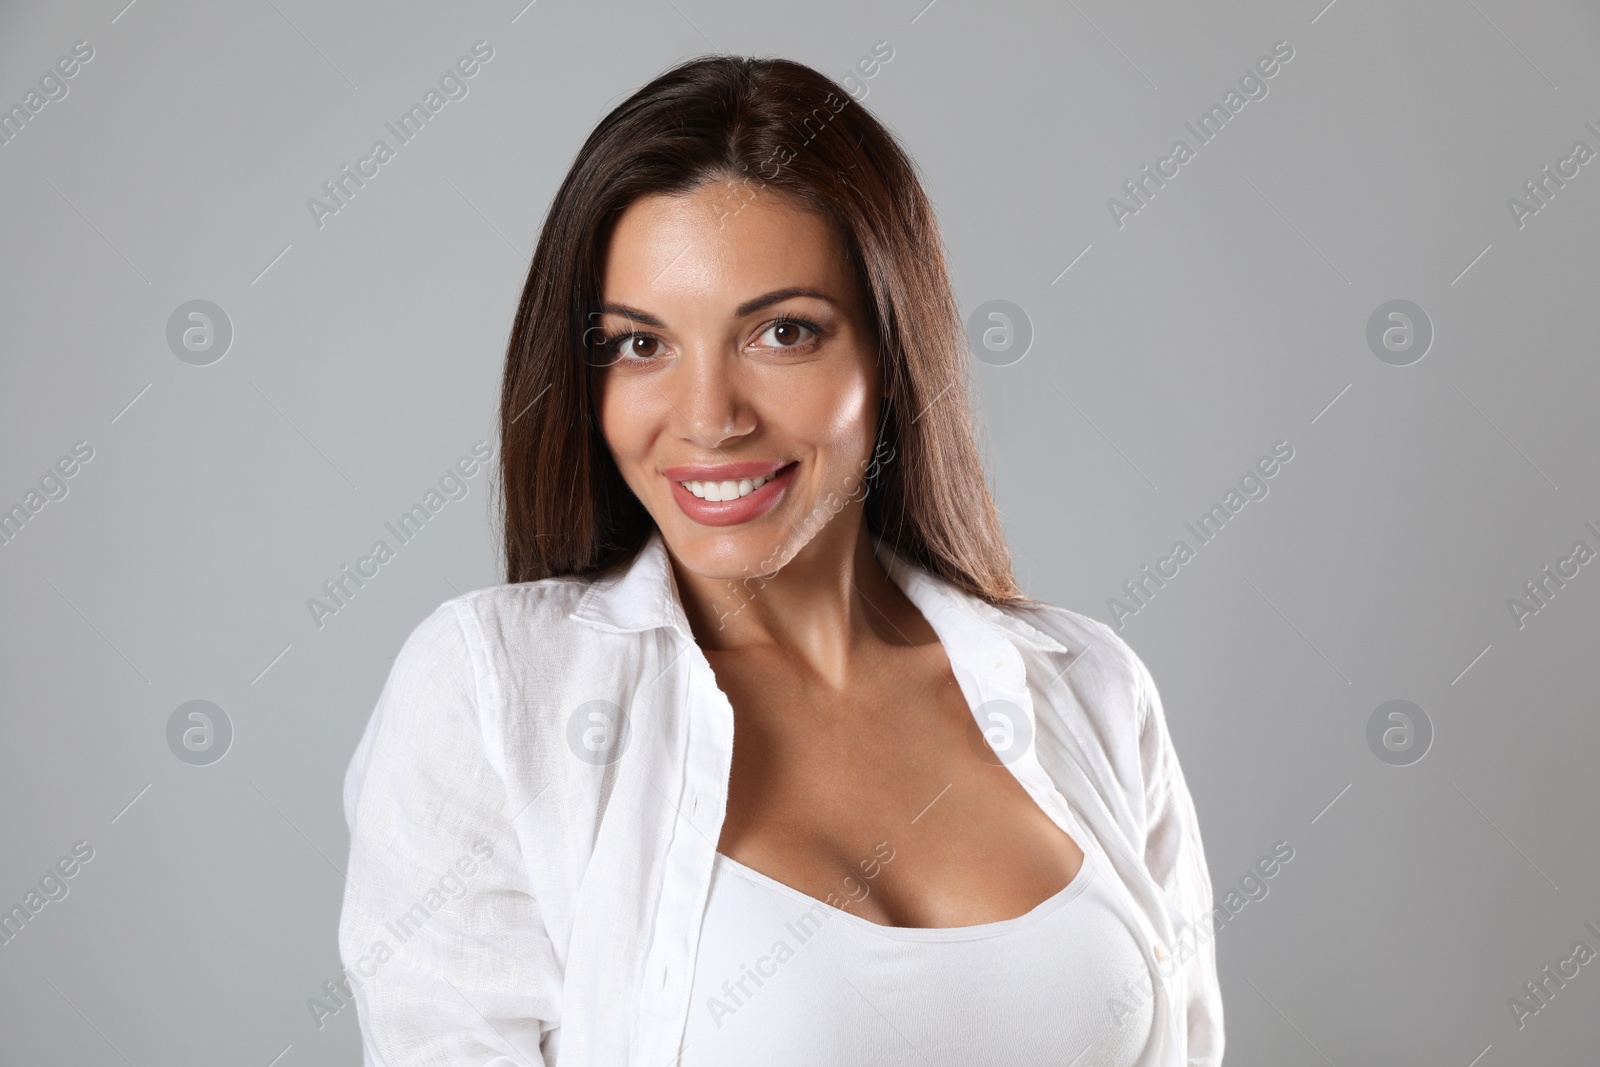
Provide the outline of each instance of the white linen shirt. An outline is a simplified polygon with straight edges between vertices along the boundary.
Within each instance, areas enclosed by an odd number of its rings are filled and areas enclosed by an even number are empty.
[[[699,934],[725,811],[734,736],[734,714],[692,632],[658,531],[626,569],[602,579],[566,577],[488,587],[445,602],[414,629],[398,655],[346,773],[343,806],[352,838],[338,943],[360,1022],[366,1067],[671,1066],[682,1052]],[[878,558],[941,640],[963,694],[999,757],[1046,813],[1067,832],[1067,806],[1090,835],[1077,843],[1107,864],[1135,922],[1152,983],[1143,990],[1107,990],[1107,1026],[1130,996],[1154,997],[1157,1035],[1140,1067],[1220,1067],[1224,1045],[1222,1004],[1215,970],[1211,886],[1196,816],[1152,678],[1140,659],[1107,625],[1048,604],[995,607],[900,557],[880,540]]]

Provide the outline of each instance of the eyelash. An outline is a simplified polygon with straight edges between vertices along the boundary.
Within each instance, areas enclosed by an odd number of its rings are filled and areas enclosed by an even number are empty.
[[[790,314],[781,314],[763,326],[762,335],[776,327],[784,325],[795,325],[810,331],[813,336],[806,341],[786,346],[775,346],[780,350],[799,350],[814,344],[821,339],[822,331],[820,327],[811,321]],[[636,338],[643,337],[658,340],[654,335],[641,331],[631,331],[621,334],[604,337],[597,345],[598,350],[614,362],[622,361],[618,354],[618,348],[624,343]],[[649,357],[630,357],[629,362],[645,362]]]

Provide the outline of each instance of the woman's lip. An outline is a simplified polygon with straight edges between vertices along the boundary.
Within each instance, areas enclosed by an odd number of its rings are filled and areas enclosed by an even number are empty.
[[[771,461],[748,461],[714,465],[688,465],[666,468],[661,472],[670,479],[679,482],[696,481],[737,481],[747,478],[753,479],[774,474],[793,461],[775,460]]]
[[[792,481],[798,466],[798,462],[789,462],[781,467],[768,481],[747,495],[734,500],[714,502],[695,497],[677,478],[669,478],[672,493],[680,508],[689,519],[702,525],[717,527],[736,525],[754,520],[774,507]]]

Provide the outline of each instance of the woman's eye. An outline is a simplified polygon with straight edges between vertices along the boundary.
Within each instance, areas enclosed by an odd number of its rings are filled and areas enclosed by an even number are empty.
[[[773,338],[770,347],[784,348],[802,345],[814,339],[816,335],[815,329],[799,322],[790,320],[781,320],[769,326],[762,334],[762,338]]]
[[[653,346],[659,343],[656,339],[647,335],[631,334],[613,340],[605,346],[614,358],[633,359],[649,359],[654,353]]]

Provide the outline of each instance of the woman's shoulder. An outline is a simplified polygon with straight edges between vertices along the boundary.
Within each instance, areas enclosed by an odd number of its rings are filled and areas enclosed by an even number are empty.
[[[1070,706],[1095,725],[1095,733],[1109,737],[1141,734],[1146,727],[1151,709],[1159,706],[1154,679],[1145,663],[1123,637],[1108,624],[1085,614],[1060,606],[1033,600],[1006,605],[1011,617],[1065,647],[1059,667],[1052,665],[1048,670],[1056,675],[1051,688],[1065,681]]]
[[[488,622],[502,620],[519,623],[534,619],[551,623],[566,620],[597,579],[583,576],[559,576],[533,581],[495,584],[471,590],[443,602],[437,610],[465,613]]]
[[[1049,715],[1049,726],[1041,719],[1041,733],[1052,732],[1060,739],[1071,738],[1076,744],[1074,757],[1080,768],[1098,782],[1103,796],[1122,795],[1127,805],[1116,816],[1133,841],[1137,832],[1135,814],[1143,810],[1150,739],[1161,735],[1149,732],[1161,714],[1154,681],[1143,661],[1126,640],[1106,623],[1065,607],[1032,601],[1008,606],[1017,618],[1066,647],[1068,653],[1044,667],[1039,683],[1047,690],[1046,699],[1035,703]]]
[[[391,665],[374,720],[390,719],[389,731],[397,736],[426,736],[442,722],[472,723],[495,752],[511,743],[515,734],[544,734],[560,726],[561,711],[615,672],[619,658],[618,637],[601,633],[573,616],[591,583],[588,579],[561,577],[529,582],[500,584],[472,590],[443,601],[413,627]]]
[[[1036,600],[1027,600],[1006,605],[1005,609],[1015,617],[1068,649],[1075,664],[1078,657],[1093,656],[1099,669],[1115,671],[1142,688],[1148,675],[1148,670],[1140,657],[1123,637],[1108,624],[1072,609]]]
[[[535,581],[497,584],[472,590],[443,601],[412,628],[400,655],[412,661],[429,661],[451,656],[473,660],[477,667],[494,668],[508,658],[517,659],[528,652],[558,655],[571,651],[571,644],[594,632],[571,617],[593,581],[582,577],[554,577]]]
[[[520,626],[532,621],[550,625],[564,623],[594,582],[591,578],[566,576],[523,582],[495,584],[470,591],[443,602],[437,610],[469,616],[490,626]]]

